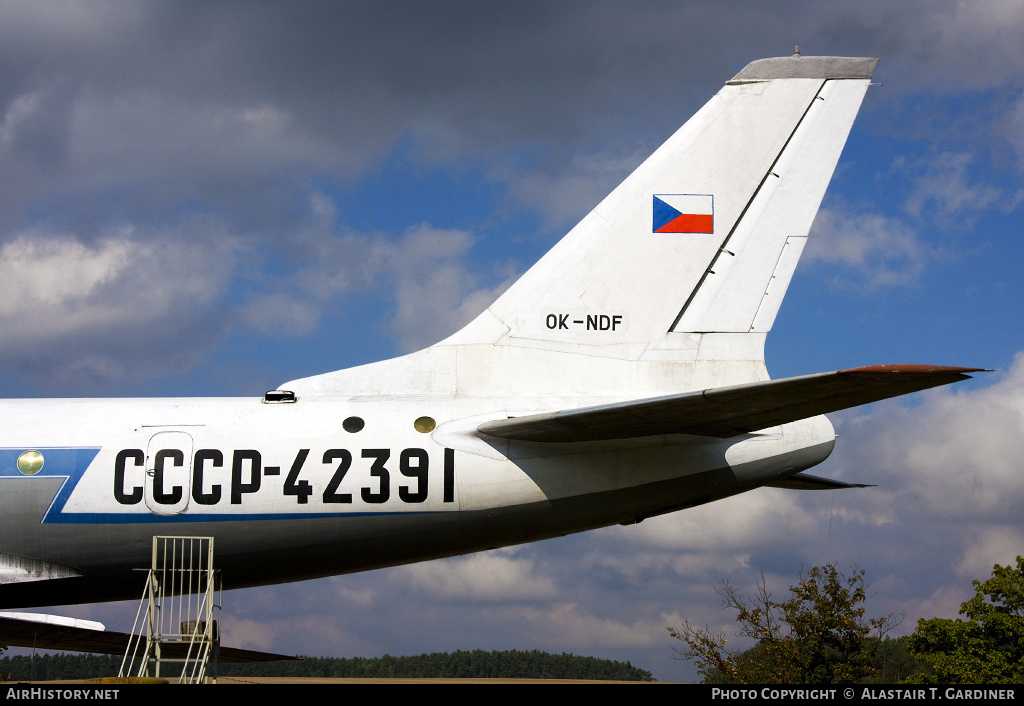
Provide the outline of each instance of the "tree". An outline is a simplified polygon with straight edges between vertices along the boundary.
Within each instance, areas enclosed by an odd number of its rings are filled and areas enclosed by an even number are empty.
[[[995,565],[991,577],[986,582],[971,581],[977,595],[961,604],[960,613],[967,620],[935,618],[918,620],[917,630],[908,638],[911,651],[933,669],[935,675],[920,675],[910,680],[919,683],[1024,683],[1024,558],[1017,556],[1016,567]]]
[[[790,598],[784,602],[775,601],[767,588],[763,574],[753,596],[745,596],[725,580],[715,590],[723,597],[723,607],[736,611],[740,629],[739,635],[755,639],[756,645],[739,653],[726,649],[726,634],[712,632],[709,628],[697,629],[687,621],[681,628],[668,628],[671,636],[684,642],[687,646],[673,648],[682,658],[694,661],[705,683],[852,683],[871,677],[879,672],[874,660],[874,652],[883,636],[901,621],[891,614],[875,619],[865,619],[866,588],[863,569],[853,567],[849,576],[843,573],[831,563],[800,575],[798,584],[790,588]]]
[[[911,654],[908,644],[908,638],[904,636],[899,638],[886,638],[880,641],[874,652],[874,662],[880,671],[875,677],[864,681],[873,683],[890,684],[901,683],[913,676],[928,672],[928,666]]]

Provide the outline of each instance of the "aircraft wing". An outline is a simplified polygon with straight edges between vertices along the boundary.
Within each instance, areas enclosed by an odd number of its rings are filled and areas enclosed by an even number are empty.
[[[129,641],[133,636],[129,634],[59,623],[23,619],[7,616],[0,616],[0,643],[10,646],[29,647],[42,650],[60,650],[104,654],[121,655],[125,654]],[[219,663],[244,663],[300,659],[296,657],[221,646],[219,652]],[[184,659],[189,646],[187,642],[175,643],[164,643],[161,647],[163,658]]]
[[[617,439],[669,434],[686,434],[727,438],[822,414],[852,407],[969,378],[968,373],[985,371],[977,368],[916,365],[887,365],[856,368],[611,404],[490,421],[479,426],[478,430],[486,435],[513,440],[544,442],[573,442]]]
[[[797,474],[765,484],[768,487],[783,489],[804,490],[833,490],[857,488],[877,487],[872,484],[855,484],[802,473]]]

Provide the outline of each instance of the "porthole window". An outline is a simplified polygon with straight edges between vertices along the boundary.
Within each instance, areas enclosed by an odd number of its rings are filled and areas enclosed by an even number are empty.
[[[359,417],[353,416],[345,419],[342,424],[344,430],[350,433],[355,433],[360,431],[364,428],[365,424],[364,420]]]
[[[42,469],[44,464],[44,459],[42,454],[34,450],[24,452],[20,455],[17,461],[18,470],[25,475],[34,475]]]
[[[436,423],[434,419],[428,416],[423,416],[416,419],[414,423],[414,428],[419,432],[424,433],[428,433],[434,430],[436,426]]]

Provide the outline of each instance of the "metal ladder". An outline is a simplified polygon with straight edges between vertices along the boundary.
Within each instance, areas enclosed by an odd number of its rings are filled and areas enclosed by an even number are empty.
[[[208,678],[216,682],[219,635],[220,601],[214,597],[220,591],[219,576],[213,569],[214,537],[154,536],[151,565],[132,631],[133,637],[129,642],[120,670],[120,677],[163,677],[172,663],[181,668],[180,675],[174,670],[178,683],[202,683]]]

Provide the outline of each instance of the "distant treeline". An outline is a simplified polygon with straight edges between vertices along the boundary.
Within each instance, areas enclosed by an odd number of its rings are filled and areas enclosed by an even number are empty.
[[[88,678],[116,676],[122,663],[122,656],[95,655],[89,654],[62,654],[37,655],[33,658],[26,656],[13,656],[0,659],[0,675],[9,674],[12,681],[29,680],[83,679]]]
[[[422,654],[418,656],[367,658],[305,658],[300,661],[286,661],[242,664],[220,664],[219,671],[220,676],[373,678],[507,678],[654,681],[651,672],[621,662],[563,653],[558,655],[540,651],[459,651],[449,653]],[[10,673],[12,680],[46,680],[87,678],[117,675],[122,657],[76,654],[35,655],[33,666],[30,657],[22,656],[0,658],[0,674]]]

